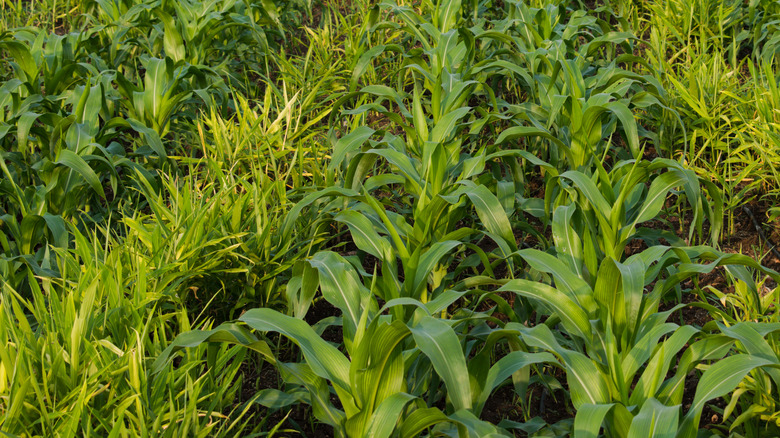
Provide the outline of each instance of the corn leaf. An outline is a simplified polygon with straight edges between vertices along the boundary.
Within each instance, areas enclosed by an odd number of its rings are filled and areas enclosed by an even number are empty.
[[[579,407],[575,416],[573,435],[584,438],[597,438],[605,417],[609,412],[613,408],[614,404],[598,404],[586,403]]]
[[[287,337],[298,345],[303,353],[307,363],[316,375],[332,382],[346,393],[350,393],[349,374],[349,362],[345,356],[334,347],[319,337],[309,324],[301,320],[281,314],[273,310],[265,308],[250,309],[238,319],[256,330],[277,332]]]
[[[448,396],[456,410],[472,408],[472,399],[466,363],[457,335],[446,322],[427,316],[422,318],[416,326],[410,328],[418,347],[430,360],[437,373],[445,383]]]
[[[654,398],[650,398],[643,403],[640,411],[633,420],[628,434],[628,438],[652,438],[656,437],[663,438],[674,438],[676,434],[679,422],[680,406],[665,406]]]

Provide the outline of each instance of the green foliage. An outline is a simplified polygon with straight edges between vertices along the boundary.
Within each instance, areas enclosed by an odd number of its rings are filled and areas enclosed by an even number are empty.
[[[0,430],[12,436],[262,436],[331,433],[338,437],[495,436],[697,436],[712,401],[723,397],[722,424],[708,424],[709,433],[748,436],[776,432],[780,360],[776,312],[780,275],[747,256],[717,249],[722,234],[733,231],[733,209],[761,195],[770,200],[777,192],[777,2],[696,0],[527,1],[456,0],[325,2],[270,0],[106,0],[71,2],[0,2],[0,405]],[[552,398],[566,418],[549,425],[536,408]],[[494,422],[496,399],[517,405],[515,416]],[[693,326],[681,310],[700,308],[713,319]],[[671,214],[680,216],[680,229],[664,229]]]
[[[30,298],[23,297],[4,280],[2,287],[2,330],[0,387],[3,395],[2,431],[22,436],[55,434],[65,436],[129,434],[133,436],[180,436],[195,432],[198,436],[231,435],[231,429],[244,422],[244,413],[236,409],[231,422],[222,412],[229,413],[239,388],[236,377],[245,352],[224,347],[206,357],[206,348],[189,352],[176,367],[170,367],[156,376],[151,375],[148,358],[157,356],[165,344],[194,323],[200,328],[208,323],[194,321],[166,282],[150,274],[151,260],[132,248],[110,239],[95,247],[96,236],[85,236],[70,228],[75,241],[73,250],[57,250],[56,276],[29,272]]]

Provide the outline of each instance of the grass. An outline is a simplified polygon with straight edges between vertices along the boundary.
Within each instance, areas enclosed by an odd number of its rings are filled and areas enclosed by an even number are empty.
[[[656,75],[670,94],[670,106],[682,117],[684,130],[675,125],[660,129],[677,133],[668,137],[663,148],[677,158],[683,160],[700,174],[722,187],[727,207],[727,226],[723,231],[730,234],[735,233],[733,212],[756,199],[764,199],[772,203],[776,202],[778,160],[774,151],[773,116],[767,117],[774,107],[773,86],[769,85],[778,75],[768,24],[777,11],[767,2],[752,3],[699,1],[695,2],[656,1],[644,6],[631,6],[641,11],[636,31],[649,36],[646,53]]]
[[[652,426],[659,436],[774,434],[780,359],[775,312],[779,274],[727,246],[743,206],[768,205],[766,223],[780,216],[777,139],[777,6],[771,1],[485,1],[391,2],[121,0],[92,2],[0,2],[0,431],[9,436],[370,436],[640,436]],[[497,393],[517,407],[517,415],[491,422]],[[548,394],[561,418],[532,411]],[[687,307],[703,309],[705,321],[690,318]]]

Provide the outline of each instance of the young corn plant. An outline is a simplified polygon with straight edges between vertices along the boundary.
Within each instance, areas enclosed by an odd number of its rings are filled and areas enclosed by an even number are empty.
[[[119,72],[116,77],[117,89],[127,112],[128,122],[137,122],[152,130],[161,138],[166,136],[177,119],[188,121],[194,119],[194,115],[183,112],[187,105],[199,100],[209,105],[217,99],[225,101],[227,91],[224,83],[212,68],[201,66],[178,66],[170,57],[162,58],[141,56],[141,62],[144,68],[143,85],[132,83]],[[192,95],[198,95],[197,99]]]
[[[46,243],[65,248],[70,243],[64,221],[100,221],[123,190],[125,181],[121,171],[140,172],[148,181],[154,178],[143,166],[129,159],[119,141],[125,142],[126,129],[145,135],[153,149],[164,155],[162,146],[155,134],[140,126],[134,127],[118,116],[113,101],[112,74],[100,72],[86,61],[85,49],[89,46],[77,35],[60,36],[26,30],[2,38],[0,45],[12,55],[8,61],[14,72],[14,77],[3,85],[4,92],[0,100],[1,187],[7,196],[0,207],[3,217],[2,226],[6,234],[2,244],[4,271],[12,286],[25,296],[28,292],[22,267],[25,262],[34,267],[42,266]],[[19,274],[18,280],[10,280]]]
[[[296,8],[276,6],[281,1],[245,2],[232,0],[204,2],[192,2],[180,0],[173,2],[149,1],[98,1],[85,16],[90,28],[98,31],[96,38],[100,39],[102,47],[111,48],[105,55],[109,65],[135,70],[134,66],[121,65],[128,60],[144,53],[150,56],[169,57],[177,63],[181,62],[194,66],[209,66],[227,75],[237,73],[245,68],[242,64],[254,65],[254,58],[265,58],[276,48],[276,37],[285,38],[281,21],[284,17],[284,11]]]
[[[175,63],[183,62],[190,65],[201,66],[210,66],[221,71],[221,67],[233,61],[224,55],[236,53],[241,48],[257,46],[260,56],[269,52],[269,39],[265,33],[266,29],[283,36],[283,32],[277,7],[272,1],[255,4],[234,1],[193,2],[186,0],[164,3],[153,11],[153,16],[159,18],[163,31],[150,38],[152,47],[161,45],[156,39],[161,39],[166,56],[171,57]]]
[[[466,197],[471,202],[491,239],[498,241],[507,254],[518,248],[505,208],[483,182],[491,183],[490,177],[480,178],[485,168],[485,150],[470,155],[461,151],[478,148],[476,135],[468,136],[475,144],[466,145],[459,135],[473,124],[483,123],[464,102],[467,97],[480,83],[469,78],[474,41],[453,30],[442,33],[406,7],[395,11],[404,18],[405,29],[427,47],[428,62],[419,54],[413,55],[408,69],[422,74],[422,79],[414,82],[412,95],[384,86],[368,86],[341,99],[336,104],[337,108],[356,96],[373,96],[375,101],[344,113],[360,115],[370,110],[384,115],[403,130],[404,136],[361,126],[335,142],[327,180],[335,180],[339,169],[344,178],[343,187],[331,187],[309,195],[297,204],[285,230],[291,230],[298,212],[316,202],[334,197],[352,201],[347,210],[337,214],[334,220],[347,224],[358,248],[382,261],[382,276],[388,283],[381,286],[381,297],[386,300],[403,296],[427,302],[442,284],[447,272],[443,257],[475,232],[468,228],[458,229],[458,222],[467,216]],[[410,222],[388,205],[382,193],[394,193],[399,190],[402,209],[409,212]],[[401,261],[405,281],[398,283],[397,259]],[[385,102],[397,106],[400,115],[384,107]],[[440,18],[439,24],[458,21],[454,18]],[[428,280],[429,267],[435,267],[433,276]],[[370,138],[376,134],[383,135],[379,141]],[[383,166],[376,166],[377,157],[383,161]],[[459,9],[452,9],[453,17],[459,13]],[[430,34],[424,38],[421,28]],[[416,274],[420,269],[425,276]]]
[[[542,10],[531,10],[526,6],[518,6],[519,16],[523,18],[525,33],[506,32],[513,44],[507,46],[508,58],[490,62],[486,67],[505,70],[520,95],[528,94],[529,100],[517,102],[510,94],[502,96],[507,100],[508,112],[518,126],[512,126],[504,130],[496,141],[498,145],[523,137],[540,137],[551,142],[539,151],[543,158],[560,169],[587,170],[596,161],[605,159],[612,146],[608,140],[617,133],[619,121],[625,146],[623,155],[640,156],[640,137],[654,137],[650,133],[639,127],[632,113],[641,110],[654,117],[665,108],[665,92],[652,76],[634,73],[618,66],[622,64],[633,65],[646,65],[645,61],[632,54],[631,40],[635,38],[630,33],[602,31],[594,17],[575,16],[564,24],[559,11],[551,6]],[[562,41],[563,36],[574,35],[590,30],[597,36],[577,47],[567,47]],[[613,52],[617,46],[626,53],[616,56],[605,56],[610,62],[602,62],[601,51]]]
[[[684,379],[689,372],[701,362],[724,357],[733,344],[734,338],[704,336],[692,343],[699,330],[690,326],[680,326],[666,321],[678,307],[659,313],[660,302],[670,291],[678,291],[682,281],[722,265],[730,265],[742,278],[750,276],[739,265],[745,265],[776,276],[748,257],[723,254],[705,247],[672,247],[656,245],[625,258],[625,246],[631,239],[640,238],[651,244],[658,239],[655,232],[637,229],[638,225],[659,215],[670,189],[681,186],[697,217],[710,217],[712,236],[717,237],[721,209],[715,188],[709,185],[709,193],[716,196],[711,204],[705,199],[694,174],[671,160],[657,159],[653,161],[622,161],[608,173],[601,166],[593,177],[574,170],[558,174],[550,164],[544,168],[560,186],[547,183],[547,209],[553,211],[552,222],[555,255],[532,249],[520,249],[516,254],[527,263],[532,273],[548,275],[555,286],[524,279],[511,280],[498,291],[511,291],[538,304],[537,310],[552,315],[545,322],[530,329],[515,323],[507,328],[518,330],[527,347],[556,354],[567,374],[571,399],[578,412],[574,422],[575,433],[597,433],[605,417],[609,436],[636,436],[653,416],[663,419],[665,433],[680,436],[694,436],[704,404],[710,399],[730,392],[748,372],[757,367],[773,366],[773,362],[748,354],[732,356],[713,366],[702,375],[693,406],[680,421],[678,417]],[[556,336],[549,328],[559,327],[568,337]],[[730,378],[722,378],[731,365],[736,373]],[[667,170],[654,178],[648,187],[645,182],[660,170]],[[673,377],[664,378],[674,365],[678,371]],[[690,344],[676,364],[672,360]],[[646,292],[646,286],[653,284],[652,291]]]
[[[455,433],[461,436],[502,436],[496,427],[477,419],[485,402],[492,391],[512,374],[533,364],[553,362],[555,357],[547,353],[531,354],[516,350],[490,367],[491,348],[484,348],[478,356],[479,366],[467,365],[463,347],[456,330],[457,322],[432,318],[464,294],[450,290],[426,304],[409,298],[393,299],[380,308],[373,293],[361,281],[355,269],[346,259],[333,252],[320,252],[306,264],[297,280],[301,285],[299,290],[289,289],[306,303],[305,295],[312,294],[319,287],[324,299],[341,311],[344,348],[349,358],[319,336],[317,331],[302,320],[307,308],[296,308],[296,318],[268,309],[251,309],[239,318],[239,322],[259,332],[276,332],[288,338],[301,349],[304,361],[299,363],[285,363],[265,353],[263,358],[276,366],[287,385],[287,391],[265,391],[256,395],[261,404],[264,397],[302,401],[311,405],[313,415],[320,421],[333,427],[336,436],[351,437],[374,436],[421,436],[430,427],[437,433]],[[177,338],[156,361],[161,367],[176,350],[206,342],[243,342],[224,327],[209,331],[194,331]],[[436,391],[441,381],[446,389],[447,413],[426,403]],[[410,306],[416,309],[407,322],[383,312],[395,306]],[[263,353],[267,349],[255,343],[247,346]],[[330,392],[337,396],[341,410],[331,402]],[[301,395],[295,387],[304,387],[306,395]]]
[[[668,194],[678,187],[682,188],[678,196],[685,196],[693,212],[692,226],[687,240],[692,240],[696,231],[698,239],[703,239],[704,219],[709,221],[710,242],[716,243],[722,223],[722,202],[717,188],[709,181],[701,180],[690,170],[671,160],[658,158],[651,162],[644,160],[623,161],[614,166],[609,173],[600,164],[592,177],[575,169],[560,173],[551,165],[543,162],[525,152],[523,156],[540,165],[548,174],[545,195],[545,213],[551,218],[553,236],[557,252],[563,255],[569,267],[593,286],[596,282],[603,262],[610,260],[618,262],[625,258],[626,245],[635,239],[642,239],[650,245],[656,243],[661,236],[675,242],[676,237],[672,234],[639,227],[643,223],[657,217],[664,207]],[[702,192],[700,182],[708,189]]]
[[[591,287],[566,265],[566,258],[531,249],[517,252],[533,270],[550,275],[555,286],[522,279],[511,280],[498,290],[512,292],[534,301],[552,317],[532,329],[516,323],[507,324],[505,329],[518,331],[529,351],[545,351],[556,355],[566,372],[570,396],[577,412],[574,424],[574,434],[597,434],[603,423],[608,436],[632,437],[647,431],[649,422],[655,421],[658,436],[695,436],[705,402],[730,393],[750,371],[760,368],[772,373],[778,359],[751,352],[726,356],[739,338],[723,328],[710,334],[690,325],[680,326],[667,320],[681,305],[659,313],[660,300],[686,279],[725,265],[742,276],[751,277],[741,266],[748,266],[776,277],[777,273],[764,269],[747,256],[720,253],[705,247],[676,248],[654,246],[621,262],[608,259],[603,263],[595,286]],[[680,412],[684,383],[690,372],[707,361],[717,361],[705,369],[698,382],[693,404],[681,419]],[[567,336],[556,334],[550,329],[556,327]],[[654,283],[650,293],[644,289]]]

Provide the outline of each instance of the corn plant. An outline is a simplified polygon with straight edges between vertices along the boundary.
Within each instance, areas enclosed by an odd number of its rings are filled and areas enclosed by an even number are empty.
[[[514,121],[522,126],[512,126],[502,132],[496,143],[501,144],[518,138],[531,136],[545,138],[550,142],[550,147],[542,148],[543,158],[560,168],[583,170],[608,154],[611,146],[605,139],[610,139],[617,131],[620,122],[627,152],[636,158],[640,150],[640,136],[653,137],[650,133],[639,129],[631,111],[644,110],[654,117],[665,108],[665,92],[652,76],[638,74],[617,66],[622,64],[647,65],[645,61],[633,54],[632,41],[636,37],[626,32],[609,32],[604,24],[580,11],[566,20],[563,6],[548,5],[545,9],[531,8],[524,4],[513,4],[511,19],[496,22],[496,26],[505,30],[506,35],[499,45],[509,52],[507,58],[490,62],[484,68],[504,70],[516,89],[515,94],[527,93],[529,100],[517,103],[511,93],[504,96]],[[586,34],[590,37],[577,46],[572,42],[577,34]],[[511,29],[512,20],[523,22],[521,31]],[[626,53],[614,55],[618,47]]]
[[[638,226],[643,223],[656,217],[661,211],[669,193],[676,187],[682,187],[680,194],[684,194],[693,212],[693,220],[688,239],[698,230],[698,238],[702,239],[704,219],[709,219],[710,242],[716,242],[722,223],[722,202],[717,188],[711,182],[699,180],[693,172],[674,161],[660,158],[650,162],[643,160],[622,161],[608,172],[600,165],[593,177],[574,169],[559,174],[555,168],[524,151],[518,151],[519,155],[542,167],[548,173],[545,197],[545,212],[551,219],[554,240],[557,251],[562,254],[568,266],[592,285],[597,281],[603,260],[623,261],[625,246],[634,239],[641,239],[651,244],[656,243],[659,237],[674,237]],[[702,182],[712,199],[708,199],[700,186]],[[652,179],[649,187],[644,184]]]
[[[234,0],[205,2],[117,1],[97,1],[85,17],[91,28],[99,31],[97,37],[105,42],[104,47],[110,47],[108,58],[114,66],[131,56],[139,56],[139,49],[151,56],[162,56],[162,51],[175,62],[184,62],[191,65],[210,66],[226,73],[225,67],[241,68],[225,55],[240,54],[244,62],[251,62],[251,57],[268,55],[277,36],[284,37],[281,21],[286,18],[285,12],[300,8],[289,5],[279,8],[275,2],[241,2]]]
[[[380,309],[370,290],[362,284],[356,271],[343,257],[331,252],[320,252],[312,258],[300,279],[304,289],[320,288],[325,299],[341,311],[345,348],[351,360],[330,344],[321,339],[312,327],[302,321],[305,309],[295,318],[267,309],[252,309],[238,319],[250,328],[263,332],[277,332],[293,341],[302,351],[304,363],[283,363],[254,344],[247,345],[258,351],[278,368],[291,393],[294,386],[303,386],[309,395],[302,399],[311,405],[316,419],[334,427],[337,436],[417,436],[432,426],[442,434],[450,427],[462,436],[491,436],[500,432],[493,426],[477,419],[481,409],[492,390],[519,369],[535,364],[554,361],[550,354],[511,353],[492,366],[467,366],[461,343],[452,324],[429,316],[438,313],[464,294],[450,290],[426,304],[407,298],[391,300]],[[242,343],[239,339],[218,328],[211,331],[191,332],[175,340],[156,362],[161,367],[177,349],[215,341]],[[436,391],[429,384],[431,366],[445,386],[449,415],[425,404],[424,393]],[[399,305],[413,306],[416,310],[409,322],[382,315],[384,310]],[[338,409],[331,403],[329,393],[332,389],[344,410]],[[275,390],[258,396],[288,398]],[[485,348],[480,356],[479,364],[489,357],[490,348]]]
[[[694,436],[704,403],[733,390],[748,372],[758,367],[774,366],[777,362],[755,354],[737,354],[721,360],[729,351],[736,338],[724,330],[703,336],[696,327],[679,325],[665,321],[680,305],[663,312],[657,311],[661,298],[679,285],[681,281],[721,265],[729,265],[743,277],[745,273],[739,265],[749,266],[777,276],[746,256],[722,254],[704,247],[678,248],[654,246],[621,262],[606,260],[593,289],[583,281],[558,257],[532,249],[518,251],[531,268],[550,275],[555,279],[555,287],[523,279],[512,280],[499,289],[513,292],[533,300],[548,310],[553,317],[543,324],[528,328],[515,323],[507,324],[506,329],[516,330],[529,348],[554,353],[566,369],[570,394],[577,413],[574,425],[575,433],[597,433],[605,417],[607,434],[617,436],[632,436],[645,428],[649,417],[657,417],[658,424],[669,436]],[[682,419],[678,418],[684,380],[699,363],[710,360],[718,361],[704,372],[698,384],[693,406]],[[549,328],[558,325],[568,338],[557,336]],[[652,282],[654,288],[648,293],[643,289]],[[677,371],[670,377],[663,378],[675,367]],[[678,363],[673,361],[682,352]]]
[[[425,301],[440,287],[447,272],[442,258],[474,231],[467,229],[456,230],[458,222],[466,216],[465,197],[472,203],[490,238],[499,242],[508,253],[518,248],[507,213],[497,198],[479,179],[485,167],[485,149],[477,151],[479,140],[473,135],[474,145],[464,145],[457,133],[465,131],[470,123],[481,126],[487,121],[470,114],[472,109],[464,104],[468,95],[479,87],[479,82],[470,78],[474,40],[449,28],[460,12],[459,5],[455,3],[445,10],[452,16],[440,16],[428,22],[429,17],[418,15],[408,8],[388,5],[389,9],[403,18],[405,31],[426,48],[428,60],[416,53],[407,61],[409,71],[421,73],[421,79],[414,82],[411,96],[384,86],[368,86],[335,102],[337,108],[357,96],[372,96],[375,101],[345,113],[358,116],[370,110],[378,112],[400,126],[405,135],[401,136],[385,131],[379,142],[371,139],[378,132],[362,125],[336,141],[329,169],[329,178],[335,179],[339,169],[344,176],[343,188],[331,187],[309,195],[298,204],[290,220],[296,219],[297,212],[323,199],[338,196],[355,201],[349,210],[338,214],[334,220],[348,224],[357,247],[381,260],[383,276],[388,281],[398,278],[396,258],[400,259],[405,279],[401,288],[396,279],[382,286],[384,300],[403,296]],[[379,202],[374,194],[385,190],[394,191],[394,185],[403,185],[403,202],[414,220],[408,221]],[[393,169],[389,172],[374,167],[377,156]],[[385,102],[398,107],[400,115],[384,107]],[[435,268],[430,281],[430,291],[426,286],[431,268]],[[434,23],[448,29],[443,34]],[[472,148],[474,155],[459,152]],[[382,173],[367,178],[369,173],[378,171]],[[369,218],[360,218],[358,212]],[[489,183],[491,178],[481,179]]]
[[[241,45],[259,44],[261,53],[269,51],[268,39],[263,28],[282,32],[276,5],[272,1],[259,4],[245,4],[236,1],[216,2],[189,2],[185,0],[170,3],[168,9],[163,6],[153,12],[159,18],[163,27],[163,47],[167,56],[171,57],[175,63],[182,61],[192,65],[207,65],[216,67],[220,64],[228,63],[227,59],[216,60],[219,54],[233,53]]]
[[[4,85],[0,134],[3,190],[8,196],[1,207],[4,217],[3,226],[7,234],[3,246],[4,259],[11,260],[20,257],[35,265],[42,264],[42,245],[49,243],[66,248],[69,240],[63,221],[85,218],[90,221],[106,211],[104,207],[109,201],[104,184],[111,187],[114,200],[125,184],[119,172],[123,170],[138,171],[148,179],[154,179],[143,167],[128,159],[124,150],[115,140],[122,140],[124,124],[133,132],[132,125],[116,116],[112,98],[111,75],[101,73],[85,62],[83,41],[76,35],[65,36],[49,35],[42,32],[20,31],[11,38],[4,38],[0,43],[12,56],[9,62],[13,68],[15,77]],[[165,155],[158,137],[141,126],[135,131],[145,134],[157,152]],[[11,279],[21,266],[18,261],[5,266]],[[14,281],[13,285],[26,294],[26,287]]]

